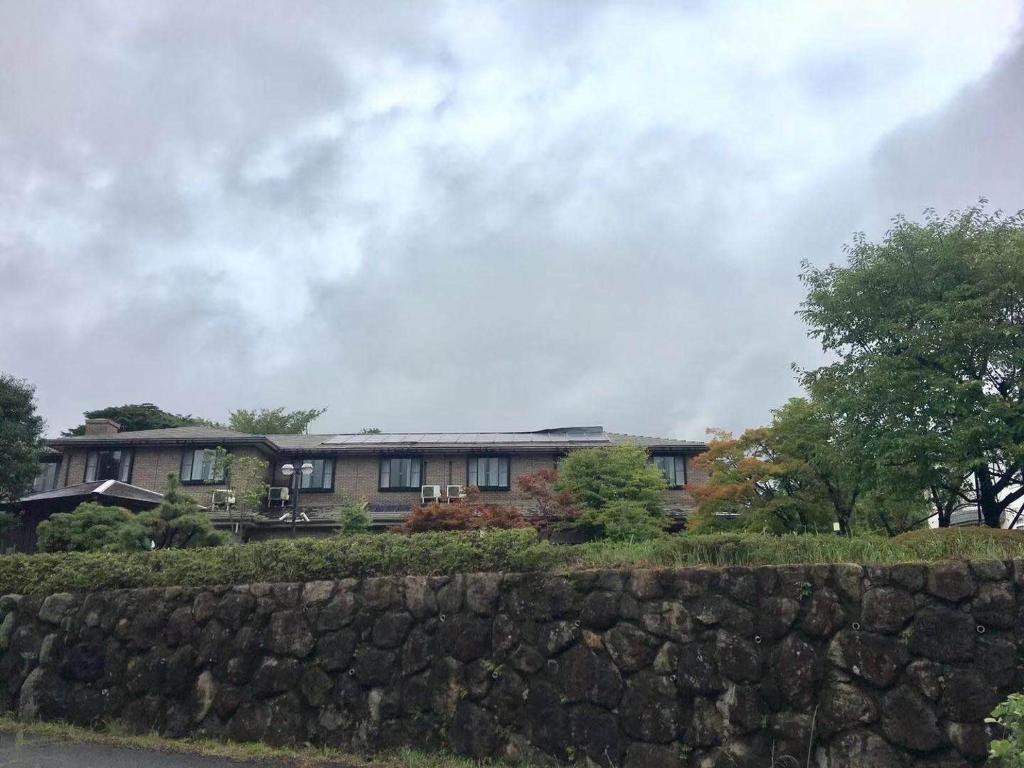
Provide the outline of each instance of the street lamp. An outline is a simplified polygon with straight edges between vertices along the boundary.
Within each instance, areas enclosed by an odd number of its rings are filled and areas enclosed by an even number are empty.
[[[300,476],[310,476],[314,469],[313,465],[308,462],[304,462],[297,473],[294,466],[290,463],[284,464],[281,469],[283,475],[289,478],[293,478],[292,485],[293,485],[291,529],[290,538],[295,537],[298,508],[298,502],[301,484]]]

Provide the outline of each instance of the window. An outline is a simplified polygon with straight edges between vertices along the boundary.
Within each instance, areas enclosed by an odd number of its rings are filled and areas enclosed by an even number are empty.
[[[419,490],[421,485],[422,459],[415,457],[408,458],[385,458],[380,461],[380,490]]]
[[[329,491],[333,489],[333,459],[323,459],[305,458],[292,463],[298,469],[305,463],[311,463],[314,471],[309,475],[301,475],[301,489],[313,491]]]
[[[190,484],[219,484],[224,482],[225,476],[225,467],[216,462],[216,455],[212,449],[204,448],[205,449],[186,450],[182,457],[180,478],[183,483]]]
[[[467,478],[467,485],[485,489],[509,490],[509,461],[508,457],[482,456],[468,459]]]
[[[110,480],[118,480],[125,483],[130,482],[132,458],[132,451],[124,449],[108,450],[90,451],[87,457],[86,469],[84,482],[92,482]]]
[[[675,488],[680,487],[686,483],[686,477],[685,456],[660,455],[653,457],[652,462],[661,472],[670,487]]]
[[[55,461],[50,461],[41,463],[39,473],[33,482],[32,491],[36,493],[53,490],[57,487],[57,483],[60,467],[60,460]]]

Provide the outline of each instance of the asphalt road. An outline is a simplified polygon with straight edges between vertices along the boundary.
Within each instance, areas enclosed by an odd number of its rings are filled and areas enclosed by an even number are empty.
[[[284,764],[272,761],[241,761],[184,754],[117,748],[96,744],[43,740],[33,737],[20,740],[12,733],[0,732],[0,768],[284,768]]]

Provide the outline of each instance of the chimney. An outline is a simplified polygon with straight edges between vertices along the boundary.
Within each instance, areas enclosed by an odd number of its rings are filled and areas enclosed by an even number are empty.
[[[86,420],[85,425],[85,436],[114,434],[120,431],[121,425],[113,419],[105,418],[91,418]]]

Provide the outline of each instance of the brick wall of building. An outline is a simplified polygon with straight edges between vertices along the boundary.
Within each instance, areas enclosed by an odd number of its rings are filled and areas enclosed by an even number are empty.
[[[347,500],[366,501],[372,505],[411,506],[420,500],[419,491],[382,491],[379,487],[379,456],[338,456],[334,457],[334,492],[302,491],[301,506],[326,508],[339,507]],[[141,447],[135,449],[130,482],[135,485],[159,492],[165,491],[168,473],[179,473],[183,448],[179,446],[167,447]],[[480,498],[487,503],[514,505],[524,510],[529,510],[530,502],[516,487],[515,478],[547,468],[554,468],[559,454],[552,453],[510,455],[510,489],[506,491],[483,491]],[[422,485],[467,485],[467,453],[423,455]],[[58,486],[75,485],[84,481],[88,449],[69,448],[65,450]],[[225,488],[223,484],[183,485],[183,490],[204,505],[210,505],[213,490]],[[666,502],[669,508],[690,507],[693,503],[691,494],[681,489],[666,490]],[[289,480],[280,473],[280,466],[285,463],[298,461],[300,457],[284,456],[272,461],[272,479],[267,478],[274,486],[290,486]],[[688,480],[692,483],[702,483],[706,478],[693,469],[692,457],[687,457]],[[261,455],[254,448],[232,448],[234,455]]]

